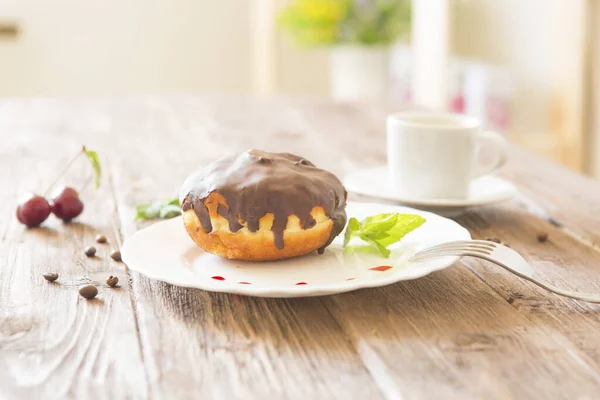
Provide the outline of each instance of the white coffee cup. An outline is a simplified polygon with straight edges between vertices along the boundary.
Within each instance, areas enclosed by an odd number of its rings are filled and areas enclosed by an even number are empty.
[[[429,112],[401,112],[387,116],[387,149],[389,176],[396,194],[410,199],[464,199],[468,197],[470,181],[478,177],[493,172],[505,164],[508,154],[508,146],[506,140],[497,133],[484,131],[481,124],[477,119],[458,114]],[[493,159],[482,164],[477,161],[480,150],[488,147],[493,149]]]

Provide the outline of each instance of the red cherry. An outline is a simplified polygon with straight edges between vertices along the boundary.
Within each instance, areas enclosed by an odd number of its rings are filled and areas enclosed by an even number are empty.
[[[17,219],[23,224],[29,227],[34,227],[39,226],[42,222],[46,220],[50,213],[50,206],[47,200],[43,197],[33,194],[29,194],[18,204],[16,212]]]
[[[78,216],[82,213],[84,206],[80,199],[76,190],[69,187],[64,187],[56,192],[50,202],[50,209],[55,216],[67,222]]]

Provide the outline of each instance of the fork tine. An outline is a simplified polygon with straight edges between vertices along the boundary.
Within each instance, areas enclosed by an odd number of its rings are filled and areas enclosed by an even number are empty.
[[[491,255],[478,252],[469,251],[469,250],[458,251],[448,251],[416,255],[410,258],[408,261],[413,262],[417,262],[426,260],[434,258],[438,258],[450,256],[456,256],[460,257],[467,256],[478,258],[482,258],[487,259]]]
[[[466,241],[468,242],[480,244],[487,245],[494,247],[496,247],[500,244],[498,243],[486,240],[469,240],[471,241]]]
[[[468,245],[453,244],[451,245],[436,246],[419,252],[415,254],[415,256],[420,255],[439,252],[454,251],[472,251],[484,254],[488,254],[488,255],[492,253],[494,249],[486,246],[468,244]]]
[[[408,261],[417,261],[436,257],[469,255],[477,257],[484,255],[489,255],[494,251],[498,244],[492,242],[476,240],[477,241],[460,241],[448,242],[437,245],[419,252],[412,256]]]
[[[451,251],[447,252],[432,253],[424,255],[416,255],[412,257],[407,261],[412,262],[418,262],[423,261],[434,258],[437,258],[459,256],[457,257],[469,256],[481,258],[483,254],[466,251]]]
[[[492,252],[495,248],[476,244],[450,244],[446,245],[443,245],[432,247],[421,251],[424,252],[432,250],[437,251],[437,250],[458,249],[475,249],[484,251],[488,252]]]
[[[448,246],[463,245],[468,246],[475,245],[483,247],[486,247],[492,250],[497,247],[498,244],[494,242],[485,241],[477,240],[470,240],[468,241],[459,241],[447,242],[436,245],[431,247],[431,248],[435,248]]]
[[[439,249],[449,247],[469,247],[473,246],[474,247],[485,248],[489,250],[494,250],[498,244],[492,242],[480,241],[454,241],[452,242],[447,242],[436,245],[422,251],[426,251],[432,249]]]

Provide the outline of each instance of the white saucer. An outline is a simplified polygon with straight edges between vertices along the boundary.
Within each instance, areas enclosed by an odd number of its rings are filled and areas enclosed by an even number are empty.
[[[360,170],[347,175],[342,182],[348,191],[375,198],[383,199],[442,214],[448,216],[459,214],[469,207],[486,205],[508,200],[514,197],[518,192],[515,186],[508,181],[493,175],[486,175],[471,182],[469,196],[465,199],[412,199],[396,194],[388,180],[387,168],[383,166]]]
[[[139,231],[126,240],[121,249],[122,258],[129,268],[151,278],[175,285],[212,291],[263,297],[297,297],[326,295],[391,284],[399,281],[418,278],[451,265],[458,257],[448,257],[417,263],[407,263],[408,259],[417,251],[441,243],[454,240],[470,240],[469,232],[455,222],[434,214],[405,207],[367,203],[349,202],[347,208],[348,217],[363,218],[374,214],[394,212],[419,214],[428,220],[421,227],[410,233],[399,242],[390,246],[391,256],[387,259],[377,254],[342,249],[343,233],[337,237],[321,256],[316,253],[283,261],[263,262],[245,262],[225,259],[205,252],[193,243],[184,229],[181,217],[157,223]],[[363,243],[358,238],[356,244]]]

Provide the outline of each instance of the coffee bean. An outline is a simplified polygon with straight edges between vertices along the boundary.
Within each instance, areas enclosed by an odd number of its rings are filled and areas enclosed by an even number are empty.
[[[537,234],[537,238],[538,242],[543,243],[547,241],[549,236],[547,232],[540,232]]]
[[[119,280],[118,277],[110,275],[106,280],[107,285],[111,287],[115,287],[118,283]]]
[[[272,159],[271,158],[259,156],[258,159],[257,159],[260,164],[268,164],[272,163]]]
[[[83,297],[87,299],[92,299],[98,294],[98,290],[95,285],[89,284],[88,285],[84,285],[79,288],[79,294]]]
[[[98,234],[95,239],[97,243],[99,243],[103,244],[107,242],[107,240],[106,236],[99,234]]]
[[[57,280],[59,276],[57,273],[52,272],[48,272],[48,273],[43,274],[44,279],[50,282],[53,282]]]
[[[111,252],[110,256],[113,260],[118,262],[121,261],[121,254],[119,250],[113,250],[115,251]]]
[[[96,248],[92,246],[87,246],[84,250],[85,255],[88,257],[93,257],[96,253]]]
[[[489,237],[484,240],[494,242],[500,244],[503,242],[499,239],[500,238],[495,237]]]
[[[295,164],[298,165],[310,166],[310,162],[308,162],[308,161],[304,159],[301,159],[297,161],[296,160]]]

